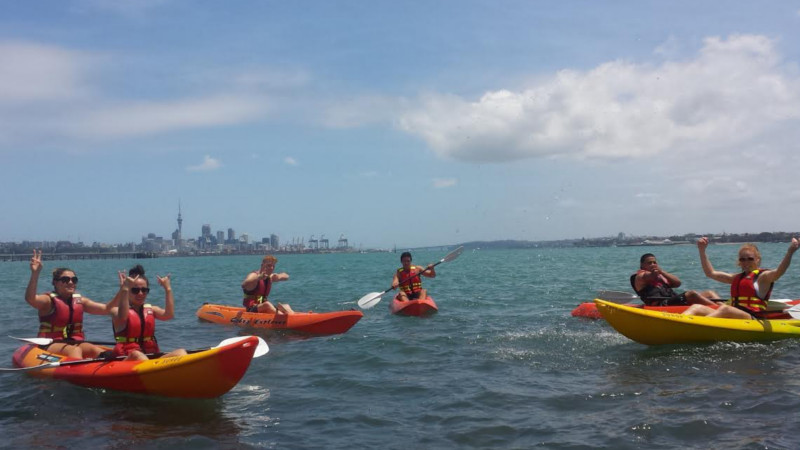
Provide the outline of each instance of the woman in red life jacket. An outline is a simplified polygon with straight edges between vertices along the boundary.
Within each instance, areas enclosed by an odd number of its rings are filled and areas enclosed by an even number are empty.
[[[753,244],[745,244],[740,247],[738,254],[738,265],[743,269],[741,273],[734,274],[715,270],[711,264],[706,254],[706,249],[708,245],[708,238],[704,237],[697,241],[702,267],[706,276],[717,281],[731,285],[731,297],[728,304],[719,306],[716,310],[702,305],[694,305],[687,309],[684,314],[726,318],[749,319],[757,318],[765,311],[774,284],[786,271],[790,265],[792,257],[800,245],[800,241],[793,237],[787,252],[776,270],[761,268],[761,256],[757,247]]]
[[[294,312],[288,304],[282,303],[278,303],[276,308],[268,299],[273,283],[289,280],[289,276],[286,272],[278,273],[273,273],[278,260],[273,255],[266,255],[262,260],[260,270],[249,273],[241,284],[244,293],[243,304],[248,312],[253,312],[273,314],[291,314]]]
[[[111,309],[112,320],[115,338],[117,343],[113,350],[114,356],[126,356],[125,360],[148,360],[147,354],[160,353],[155,334],[155,320],[171,320],[174,316],[174,299],[171,287],[169,275],[162,277],[157,276],[158,284],[165,289],[165,309],[145,302],[149,291],[149,282],[141,265],[131,268],[127,277],[120,273],[121,293],[118,306]],[[163,357],[182,356],[188,353],[183,349],[178,349],[161,356]]]
[[[77,293],[76,288],[78,278],[73,270],[66,268],[58,268],[53,271],[52,283],[54,288],[53,292],[36,293],[38,281],[43,265],[41,261],[42,252],[34,250],[30,262],[31,276],[25,292],[25,301],[38,310],[40,325],[38,337],[52,338],[55,342],[46,347],[48,351],[65,355],[77,359],[97,357],[104,349],[84,341],[83,324],[83,313],[103,315],[107,314],[107,305],[93,301]]]
[[[427,268],[411,265],[412,257],[410,252],[403,252],[401,256],[402,267],[395,272],[392,283],[392,289],[400,288],[398,295],[399,300],[404,301],[427,298],[427,290],[422,287],[421,276],[435,278],[436,275],[433,264],[429,264]]]

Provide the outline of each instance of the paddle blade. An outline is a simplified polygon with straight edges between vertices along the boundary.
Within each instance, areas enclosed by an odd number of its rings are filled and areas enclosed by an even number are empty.
[[[449,262],[459,257],[462,253],[465,247],[461,246],[451,252],[443,258],[441,262]]]
[[[258,337],[258,344],[254,353],[253,358],[256,358],[265,355],[270,350],[267,344],[262,338]],[[239,336],[237,337],[229,338],[222,341],[216,346],[214,348],[222,347],[242,341],[249,338],[251,336]]]
[[[617,303],[626,303],[640,299],[638,295],[632,294],[626,292],[606,290],[601,290],[597,292],[596,298],[607,301]]]
[[[379,303],[382,297],[382,293],[378,292],[374,292],[367,294],[360,299],[359,299],[357,303],[360,308],[365,309],[369,309],[373,307],[378,303]]]
[[[785,310],[784,312],[788,313],[792,318],[796,319],[800,319],[800,304],[793,306],[790,308]]]
[[[10,337],[10,338],[30,343],[36,345],[40,345],[42,346],[51,344],[55,341],[54,340],[50,338],[20,338],[12,336],[7,336]]]

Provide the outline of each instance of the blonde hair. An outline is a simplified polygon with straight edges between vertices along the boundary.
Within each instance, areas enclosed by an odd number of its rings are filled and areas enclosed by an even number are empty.
[[[740,257],[743,250],[749,250],[753,252],[757,262],[759,262],[761,259],[760,251],[756,245],[752,243],[744,243],[740,248],[737,254]],[[737,260],[737,265],[741,267],[741,262]]]

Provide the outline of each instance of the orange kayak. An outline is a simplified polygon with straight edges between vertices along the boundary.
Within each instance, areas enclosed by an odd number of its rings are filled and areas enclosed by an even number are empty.
[[[429,296],[424,299],[420,299],[404,301],[399,300],[397,296],[395,296],[390,305],[390,310],[392,314],[412,316],[426,316],[437,312],[438,309],[433,299]]]
[[[298,312],[291,314],[271,314],[247,312],[245,308],[204,303],[198,310],[196,314],[199,319],[218,324],[230,324],[242,327],[288,331],[319,335],[328,335],[344,333],[357,323],[363,316],[362,311],[352,310],[319,313],[309,312]]]
[[[214,398],[223,395],[236,385],[244,375],[249,366],[259,342],[256,336],[247,336],[227,345],[189,353],[184,356],[151,359],[146,361],[96,360],[80,360],[49,352],[37,345],[26,344],[17,349],[12,357],[13,364],[30,375],[39,378],[61,379],[80,386],[170,397],[191,398]],[[41,369],[31,369],[41,365],[49,367]]]

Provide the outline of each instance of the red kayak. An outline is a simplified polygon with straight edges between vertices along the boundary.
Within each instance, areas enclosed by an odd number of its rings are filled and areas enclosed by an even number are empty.
[[[198,310],[196,314],[199,319],[214,323],[226,325],[235,325],[241,327],[288,331],[304,333],[314,335],[328,335],[345,333],[363,317],[363,313],[356,310],[350,310],[318,313],[310,312],[296,312],[290,315],[247,312],[243,307],[228,306],[205,303]]]
[[[399,300],[397,296],[395,296],[390,305],[390,310],[392,314],[412,316],[426,316],[437,312],[438,309],[433,299],[429,296],[424,299],[420,299],[404,301]]]
[[[578,305],[570,314],[574,317],[581,317],[593,319],[601,319],[602,317],[594,302],[585,302]],[[688,305],[668,306],[646,306],[641,303],[620,303],[626,306],[648,310],[675,313],[679,314],[685,311],[689,306]],[[800,303],[800,299],[794,300],[771,301],[771,305],[776,304],[776,310],[769,312],[765,318],[768,319],[788,319],[792,317],[788,314],[783,312],[781,307],[778,303],[782,304],[788,307]]]

